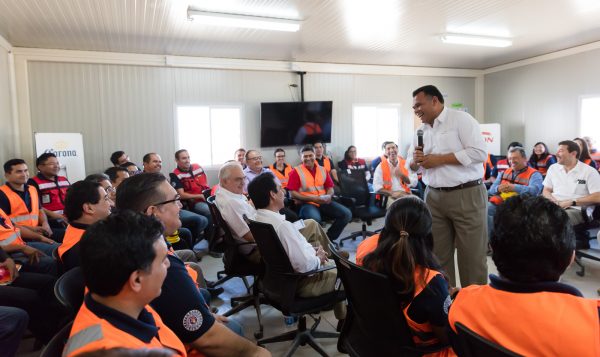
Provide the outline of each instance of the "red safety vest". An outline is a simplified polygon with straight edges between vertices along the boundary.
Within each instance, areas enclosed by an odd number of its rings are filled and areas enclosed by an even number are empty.
[[[67,178],[58,175],[56,181],[42,178],[38,175],[31,179],[38,185],[43,208],[59,214],[63,214],[66,192],[70,184]]]
[[[191,171],[182,171],[177,167],[173,172],[178,178],[184,186],[184,192],[192,194],[202,194],[204,190],[210,188],[207,182],[207,177],[202,167],[197,164],[192,164],[190,170]]]
[[[460,322],[479,335],[518,354],[526,356],[600,356],[600,327],[598,309],[600,303],[596,300],[586,299],[565,293],[544,291],[529,293],[515,293],[494,288],[488,285],[483,286],[471,285],[461,290],[456,297],[450,309],[449,320],[451,328],[456,332],[455,323]]]
[[[30,227],[37,227],[39,224],[39,199],[37,190],[32,186],[28,186],[28,190],[31,198],[31,211],[29,211],[23,199],[8,186],[8,184],[4,184],[0,189],[8,198],[11,209],[10,218],[15,224]]]
[[[548,161],[552,158],[552,155],[549,155],[544,159],[536,161],[536,169],[544,176],[546,175],[549,167],[548,165]]]
[[[503,172],[501,180],[501,184],[507,183],[523,185],[528,186],[530,178],[537,170],[528,166],[525,170],[517,175],[516,175],[514,179],[512,177],[513,170],[511,167]],[[498,205],[504,202],[504,199],[499,195],[501,194],[497,194],[489,198],[490,202],[496,205]]]
[[[0,208],[0,216],[3,220],[3,224],[0,224],[0,246],[7,246],[12,244],[17,245],[25,245],[25,242],[21,239],[20,228],[14,227],[8,215]]]
[[[298,165],[295,169],[299,177],[301,185],[298,192],[304,196],[320,196],[326,194],[326,190],[324,186],[326,180],[327,174],[326,170],[322,167],[315,161],[315,175],[314,178],[310,171],[306,168],[304,164]],[[318,207],[319,204],[312,202],[306,202],[314,205]]]
[[[411,305],[412,301],[402,310],[408,325],[413,333],[413,340],[416,346],[424,347],[439,344],[439,339],[434,335],[432,327],[429,322],[419,323],[412,320],[408,314],[408,310]],[[435,276],[442,274],[437,271],[429,269],[420,270],[420,274],[416,273],[415,276],[415,289],[413,299],[417,297]],[[435,356],[439,357],[446,356],[456,356],[456,355],[450,346],[440,351],[426,355],[431,357]],[[425,279],[424,280],[422,274],[424,274]]]
[[[152,315],[158,328],[158,337],[154,337],[149,343],[140,340],[136,337],[124,331],[117,328],[107,321],[100,318],[88,309],[84,302],[79,310],[71,328],[70,336],[63,353],[63,357],[69,357],[78,355],[82,353],[103,349],[120,348],[137,349],[160,348],[166,348],[172,350],[175,356],[187,356],[186,350],[183,344],[175,334],[162,321],[160,317],[149,305],[145,307]]]
[[[289,175],[292,171],[292,167],[289,165],[285,165],[284,170],[284,174],[280,174],[282,173],[276,168],[275,164],[273,164],[269,166],[269,168],[272,172],[279,180],[281,182],[282,188],[286,188],[288,183]]]
[[[387,159],[383,160],[382,158],[381,165],[382,174],[383,182],[383,188],[387,190],[392,190],[392,175],[390,165]],[[398,155],[398,163],[397,167],[400,171],[400,172],[406,176],[408,176],[408,172],[405,166],[405,159]],[[404,183],[400,181],[402,187],[405,192],[409,193],[411,192],[409,186]]]
[[[72,248],[78,243],[85,232],[85,230],[74,227],[72,225],[68,225],[65,232],[62,244],[58,248],[58,254],[61,259],[66,252]]]

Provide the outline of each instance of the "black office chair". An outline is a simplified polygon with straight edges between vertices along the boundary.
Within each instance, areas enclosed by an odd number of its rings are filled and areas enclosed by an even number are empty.
[[[373,272],[352,263],[339,255],[332,244],[330,248],[348,299],[348,313],[338,341],[338,350],[351,356],[369,357],[390,356],[420,356],[424,354],[436,352],[448,346],[436,345],[425,348],[416,347],[412,338],[412,333],[405,319],[401,302],[398,298],[392,282],[387,276]]]
[[[493,357],[514,357],[521,356],[505,348],[482,337],[459,322],[455,322],[455,326],[458,332],[457,337],[461,350],[460,356],[469,357],[476,357],[480,356]]]
[[[231,309],[221,315],[226,316],[230,316],[253,305],[256,311],[259,327],[259,331],[254,333],[256,338],[261,338],[263,331],[262,319],[260,307],[261,301],[261,296],[258,287],[258,281],[264,272],[264,268],[263,264],[255,264],[247,260],[243,255],[239,253],[239,247],[246,244],[254,244],[252,243],[241,243],[235,240],[228,225],[224,220],[214,201],[214,197],[210,197],[207,201],[215,227],[215,236],[219,235],[224,245],[224,253],[223,258],[224,270],[217,272],[217,276],[218,280],[208,286],[213,288],[235,277],[242,279],[247,291],[247,295],[236,297],[231,297]],[[248,283],[247,276],[254,276],[254,281],[251,287]]]
[[[65,346],[69,337],[71,329],[73,322],[70,322],[62,328],[49,342],[45,347],[39,357],[61,357]]]
[[[584,223],[577,225],[573,227],[576,237],[576,252],[575,263],[581,268],[575,273],[578,275],[583,277],[585,274],[585,267],[583,264],[582,259],[584,258],[597,261],[600,261],[600,246],[596,236],[600,230],[600,210],[597,205],[586,209],[582,209],[582,215],[584,219]]]
[[[79,266],[68,271],[58,278],[54,286],[54,293],[59,302],[68,309],[75,315],[82,304],[84,298],[85,284],[83,274]]]
[[[291,356],[300,345],[308,344],[316,351],[323,356],[328,356],[316,339],[321,338],[339,338],[339,333],[316,330],[322,317],[317,318],[311,327],[307,329],[306,320],[306,314],[316,314],[323,310],[332,308],[334,304],[345,299],[345,292],[339,289],[317,297],[303,298],[296,296],[299,282],[303,278],[335,267],[331,266],[304,273],[296,273],[293,269],[287,254],[282,245],[272,225],[249,220],[248,224],[257,244],[265,264],[265,274],[261,281],[263,286],[262,291],[268,304],[281,311],[284,315],[298,317],[298,329],[276,336],[256,341],[260,345],[276,342],[293,341],[285,356]]]
[[[339,170],[338,175],[340,183],[341,194],[343,197],[352,198],[354,202],[354,206],[352,210],[353,217],[358,218],[362,221],[362,227],[361,231],[354,232],[347,236],[339,239],[339,246],[343,246],[343,242],[347,240],[354,240],[358,237],[365,238],[376,233],[372,231],[367,231],[367,225],[371,225],[373,220],[377,218],[385,217],[386,211],[384,202],[388,197],[382,197],[383,201],[379,200],[373,204],[372,194],[369,190],[364,170],[355,170],[349,171]]]

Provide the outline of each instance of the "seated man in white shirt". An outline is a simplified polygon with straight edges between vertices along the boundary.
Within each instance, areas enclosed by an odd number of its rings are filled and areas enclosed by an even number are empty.
[[[248,186],[248,193],[257,210],[255,220],[262,223],[271,224],[274,228],[287,254],[294,271],[302,273],[317,269],[323,266],[333,264],[327,259],[328,254],[321,245],[313,246],[308,242],[293,223],[286,221],[284,216],[279,213],[284,204],[284,191],[279,182],[274,179],[273,175],[267,173],[258,175]],[[303,278],[299,284],[298,295],[302,297],[313,297],[334,291],[338,272],[334,268]],[[346,311],[345,302],[339,302],[334,307],[335,317],[341,321],[345,319]]]
[[[416,173],[409,174],[406,165],[406,160],[398,154],[398,146],[393,142],[387,142],[385,146],[386,159],[382,161],[376,168],[374,173],[373,186],[375,192],[389,196],[387,205],[388,207],[398,198],[411,194],[410,187],[415,187],[418,181]]]
[[[245,177],[242,167],[239,163],[231,161],[222,166],[219,172],[219,188],[215,196],[215,202],[223,218],[228,225],[234,238],[240,242],[254,242],[254,239],[243,217],[245,216],[250,219],[255,219],[256,215],[256,211],[243,194]],[[328,248],[329,240],[326,234],[318,223],[313,220],[303,220],[304,227],[301,232],[308,242],[318,242],[326,251]],[[260,254],[256,248],[256,244],[245,244],[240,246],[240,252],[250,261],[256,263],[260,262]],[[274,177],[270,172],[266,174]]]
[[[567,140],[559,143],[559,147],[556,154],[557,160],[557,164],[550,166],[543,183],[544,187],[542,195],[566,210],[569,217],[570,223],[574,226],[585,222],[585,209],[582,213],[582,207],[600,204],[600,175],[597,170],[586,164],[578,160],[580,153],[580,147],[573,141]]]

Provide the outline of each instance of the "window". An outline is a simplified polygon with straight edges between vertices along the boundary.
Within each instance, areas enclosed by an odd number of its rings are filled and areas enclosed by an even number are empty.
[[[353,143],[357,148],[359,157],[375,157],[381,155],[381,144],[385,141],[390,141],[399,142],[400,132],[400,105],[355,105],[353,108]]]
[[[237,106],[178,106],[176,120],[178,140],[178,148],[187,149],[193,161],[205,165],[219,165],[233,158],[233,154],[241,145],[241,107]]]
[[[581,136],[590,136],[596,143],[600,138],[600,120],[598,120],[600,117],[600,96],[593,97],[581,97],[580,118],[580,130]]]

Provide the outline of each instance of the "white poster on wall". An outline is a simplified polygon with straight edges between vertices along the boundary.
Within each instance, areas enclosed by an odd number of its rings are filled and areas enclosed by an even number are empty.
[[[36,158],[45,153],[53,153],[58,157],[60,168],[59,176],[66,176],[71,183],[85,179],[85,166],[82,133],[35,133],[35,140]]]
[[[488,153],[496,156],[501,155],[506,155],[506,153],[503,153],[501,149],[501,129],[500,124],[494,123],[489,124],[480,124],[481,131],[488,148]]]

